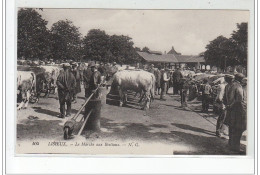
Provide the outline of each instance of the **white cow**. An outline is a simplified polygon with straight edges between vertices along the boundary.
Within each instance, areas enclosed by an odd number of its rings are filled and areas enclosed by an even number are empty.
[[[34,73],[31,71],[17,71],[17,95],[21,95],[22,99],[22,101],[18,107],[17,109],[19,110],[23,108],[27,108],[28,106],[29,100],[30,102],[30,98],[35,92],[36,82],[36,78],[35,73]]]
[[[113,85],[117,86],[119,91],[120,101],[120,106],[121,106],[127,102],[127,91],[129,90],[134,91],[138,93],[143,94],[143,96],[139,102],[141,102],[143,98],[144,100],[145,98],[145,104],[143,108],[149,108],[151,100],[152,99],[154,98],[155,78],[153,74],[146,71],[138,70],[124,70],[117,72],[114,76]]]

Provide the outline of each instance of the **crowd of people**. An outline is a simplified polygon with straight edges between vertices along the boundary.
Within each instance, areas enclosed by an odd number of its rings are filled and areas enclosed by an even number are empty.
[[[246,129],[247,123],[247,78],[241,73],[229,74],[225,74],[224,81],[220,82],[217,86],[217,96],[214,98],[212,98],[212,94],[213,88],[208,79],[206,78],[198,85],[192,76],[183,76],[179,67],[174,71],[168,71],[170,70],[159,67],[155,69],[152,63],[148,71],[154,74],[156,78],[156,88],[155,93],[160,95],[160,100],[166,100],[165,95],[168,91],[169,87],[173,87],[173,95],[180,95],[181,103],[181,107],[187,107],[187,103],[188,95],[194,96],[193,93],[197,96],[201,93],[201,100],[202,112],[208,113],[209,109],[210,103],[217,103],[219,107],[218,118],[216,128],[216,136],[221,137],[223,136],[225,126],[228,126],[229,140],[228,144],[231,151],[240,152],[240,141],[243,133]]]
[[[240,141],[242,134],[246,129],[247,109],[247,85],[245,75],[238,73],[234,75],[226,74],[224,78],[225,81],[221,82],[218,85],[217,89],[218,93],[213,102],[217,103],[219,107],[218,113],[219,115],[216,128],[216,136],[223,137],[225,125],[229,127],[229,146],[232,151],[240,151]],[[82,70],[80,64],[81,63],[72,62],[63,64],[63,69],[57,79],[57,83],[60,108],[60,117],[63,118],[71,115],[71,103],[77,103],[77,94],[81,92],[81,84],[84,84],[85,94],[85,98],[89,97],[101,82],[108,80],[108,71],[105,65],[101,62],[98,67],[93,61],[88,66],[88,67]],[[201,98],[202,112],[208,113],[211,101],[212,87],[207,79],[205,79],[198,85],[192,76],[184,76],[179,68],[173,71],[163,67],[155,68],[153,64],[151,64],[147,71],[154,74],[156,79],[155,88],[155,95],[160,95],[160,100],[166,100],[166,96],[171,86],[173,89],[172,94],[180,96],[182,108],[187,106],[188,95],[195,94],[201,94]],[[111,66],[117,69],[115,62]],[[65,111],[65,104],[67,105],[67,109]],[[98,94],[96,92],[97,96],[92,98],[97,98]],[[140,69],[139,67],[135,69]]]
[[[63,66],[63,71],[61,71],[57,79],[57,84],[59,101],[60,105],[60,118],[65,118],[65,116],[69,117],[71,114],[71,104],[73,103],[77,103],[77,94],[81,92],[81,85],[83,82],[85,91],[85,96],[86,98],[90,96],[93,91],[97,89],[98,86],[102,81],[106,75],[106,70],[103,64],[100,64],[99,67],[93,62],[89,64],[87,68],[82,70],[79,64],[75,62],[70,62],[72,63],[64,63]],[[67,107],[66,112],[65,109],[65,103]],[[98,94],[100,93],[96,93],[94,94]],[[95,98],[95,96],[92,97]]]

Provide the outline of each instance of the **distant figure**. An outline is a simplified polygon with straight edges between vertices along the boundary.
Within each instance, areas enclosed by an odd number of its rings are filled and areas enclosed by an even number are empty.
[[[74,76],[71,72],[70,69],[70,64],[68,63],[64,63],[63,66],[64,71],[61,71],[61,72],[57,79],[58,94],[60,106],[60,118],[64,118],[65,116],[65,104],[67,105],[66,116],[67,117],[69,117],[71,114],[71,102],[73,97],[73,93],[76,86],[76,80]]]
[[[173,85],[173,94],[175,95],[179,94],[179,86],[181,78],[183,78],[183,76],[181,72],[180,73],[180,68],[178,68],[178,69],[174,71],[172,75]]]
[[[179,82],[180,93],[181,99],[181,107],[187,107],[187,95],[189,88],[189,83],[187,79],[185,78],[181,78]]]
[[[90,65],[90,63],[87,68],[87,70],[86,68],[83,72],[83,82],[85,90],[85,96],[87,99],[89,92],[89,87],[90,79],[93,73],[91,70]]]
[[[161,67],[159,66],[157,70],[155,72],[155,76],[156,80],[155,85],[155,95],[158,95],[156,94],[160,95],[161,83]]]
[[[202,94],[202,112],[208,112],[210,99],[210,95],[212,91],[211,86],[210,87],[209,83],[207,79],[204,79],[203,82],[203,84],[201,88]]]
[[[98,71],[96,66],[95,63],[92,63],[90,66],[92,73],[91,78],[90,76],[89,87],[88,96],[90,96],[98,86],[101,82],[101,73]],[[94,99],[99,97],[100,95],[99,90],[97,90],[97,92],[95,94],[92,98]]]
[[[167,86],[167,81],[168,83],[169,79],[167,76],[167,72],[163,69],[161,71],[161,92],[160,99],[162,100],[166,100],[165,97],[166,90]]]
[[[72,68],[72,72],[76,80],[76,86],[73,94],[73,98],[72,103],[77,103],[77,94],[81,92],[81,76],[79,68],[78,69],[77,64],[76,62],[72,62],[71,64]]]
[[[155,75],[155,73],[154,64],[151,64],[149,70],[148,71],[153,74]]]
[[[101,73],[101,77],[102,81],[105,81],[107,76],[107,72],[106,68],[102,62],[101,61],[100,65],[97,70]]]
[[[100,72],[102,76],[106,77],[106,66],[105,68],[104,63],[101,62],[99,67],[98,68],[99,73]]]
[[[167,78],[170,80],[166,82],[166,94],[168,94],[168,91],[170,87],[171,82],[170,84],[171,78],[171,74],[169,69],[167,68],[166,67],[165,72],[166,70]]]
[[[135,69],[140,69],[140,65],[141,64],[137,63]]]

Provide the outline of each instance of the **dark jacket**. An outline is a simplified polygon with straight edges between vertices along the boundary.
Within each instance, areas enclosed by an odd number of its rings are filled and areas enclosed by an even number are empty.
[[[70,70],[65,70],[67,71],[61,71],[57,79],[57,81],[56,83],[58,88],[59,98],[61,100],[71,100],[74,90],[76,86],[76,80],[74,76]]]
[[[183,79],[183,77],[182,73],[178,70],[177,70],[175,71],[174,71],[172,75],[173,83],[179,83],[181,79],[182,77]]]
[[[83,73],[83,77],[84,87],[85,89],[90,87],[89,86],[90,79],[93,73],[90,68],[88,68],[84,70]]]
[[[95,90],[98,86],[99,83],[100,85],[101,81],[101,73],[98,71],[96,71],[91,75],[89,83],[89,87],[90,91]]]
[[[72,72],[76,80],[76,84],[75,93],[77,93],[81,92],[81,89],[80,84],[81,78],[80,71],[78,69],[74,69],[73,71],[72,69]]]
[[[107,72],[105,66],[100,66],[98,69],[98,70],[101,74],[102,76],[106,76],[107,74]]]

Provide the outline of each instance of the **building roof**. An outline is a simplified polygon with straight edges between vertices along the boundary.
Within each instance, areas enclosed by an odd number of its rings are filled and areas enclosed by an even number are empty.
[[[176,55],[176,57],[179,63],[190,63],[205,62],[205,60],[203,56],[195,55]]]
[[[179,53],[175,50],[173,46],[172,45],[172,49],[166,54],[168,54],[181,55],[181,53]]]
[[[150,54],[146,52],[137,52],[140,56],[144,58],[147,62],[157,62],[172,63],[178,63],[178,61],[176,57],[174,56],[176,55],[170,54],[164,54],[160,55],[156,54]]]
[[[162,52],[158,51],[153,51],[149,50],[148,53],[153,54],[162,55]]]

